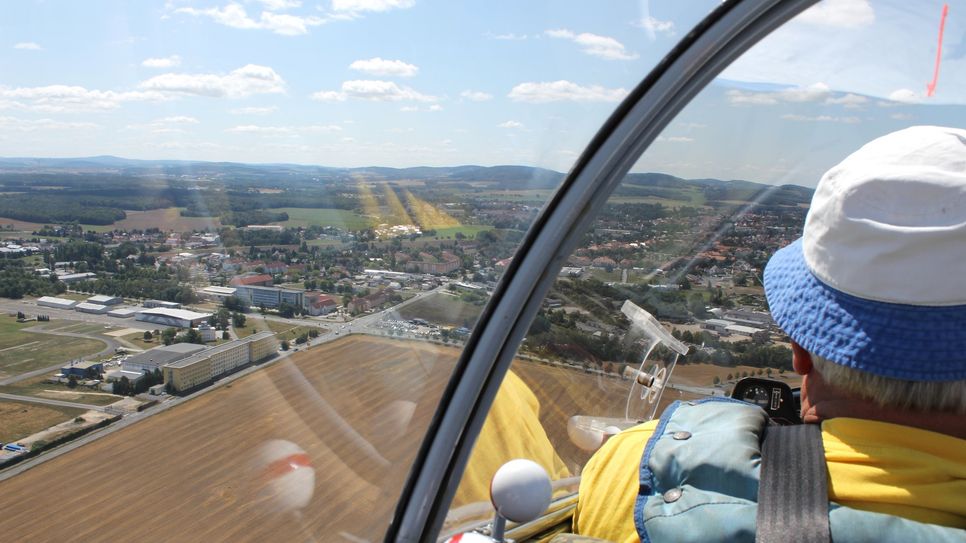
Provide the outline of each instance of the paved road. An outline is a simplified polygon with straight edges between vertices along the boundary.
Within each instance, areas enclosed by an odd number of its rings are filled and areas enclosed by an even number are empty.
[[[105,406],[98,406],[65,401],[43,398],[28,396],[24,396],[2,393],[0,393],[0,399],[12,400],[17,401],[44,404],[65,407],[77,408],[87,410],[108,411]]]

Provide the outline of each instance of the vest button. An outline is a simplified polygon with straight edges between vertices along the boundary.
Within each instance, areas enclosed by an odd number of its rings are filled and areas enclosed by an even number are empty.
[[[677,501],[682,495],[682,490],[679,488],[673,488],[663,493],[663,498],[666,503],[672,503]]]
[[[672,434],[672,438],[675,440],[685,440],[689,439],[692,435],[690,432],[684,431],[677,431]]]

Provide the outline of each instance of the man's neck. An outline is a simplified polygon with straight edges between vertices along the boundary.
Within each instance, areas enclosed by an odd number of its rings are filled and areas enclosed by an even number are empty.
[[[846,417],[872,420],[918,428],[951,436],[961,439],[966,439],[966,416],[947,412],[915,412],[889,407],[882,407],[871,401],[855,397],[824,381],[819,373],[814,371],[806,375],[802,388],[802,418],[804,423],[816,423],[836,417]]]

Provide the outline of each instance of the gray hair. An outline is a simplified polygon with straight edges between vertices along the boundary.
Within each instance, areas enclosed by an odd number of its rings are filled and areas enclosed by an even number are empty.
[[[883,407],[890,407],[914,411],[939,411],[966,414],[966,380],[933,382],[927,381],[909,381],[884,377],[841,365],[810,353],[814,367],[825,379],[836,387],[865,399],[870,400]]]

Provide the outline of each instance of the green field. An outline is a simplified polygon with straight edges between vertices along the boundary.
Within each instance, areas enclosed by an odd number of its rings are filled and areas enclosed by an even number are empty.
[[[3,422],[0,426],[0,442],[6,443],[29,436],[47,428],[83,414],[85,410],[47,405],[9,401],[0,401],[0,418]]]
[[[439,325],[456,327],[474,323],[482,311],[482,306],[465,303],[458,297],[441,293],[437,293],[414,302],[399,310],[399,315],[404,319],[420,318]]]
[[[286,212],[290,218],[286,221],[272,223],[288,227],[308,227],[313,225],[337,227],[348,230],[361,230],[372,226],[371,221],[367,218],[353,211],[340,209],[317,208],[272,208],[265,210],[271,212]]]
[[[101,391],[79,386],[74,389],[70,389],[64,384],[58,384],[45,382],[46,376],[40,376],[20,381],[12,385],[0,386],[0,392],[17,395],[59,400],[98,406],[107,405],[122,399],[122,397]]]
[[[105,348],[105,344],[96,340],[23,332],[24,328],[36,326],[35,322],[18,323],[10,317],[0,318],[0,379],[66,362],[73,359],[96,353]]]
[[[456,233],[461,233],[468,238],[475,237],[479,232],[493,230],[494,227],[486,225],[462,225],[436,229],[434,235],[424,235],[417,239],[453,238]]]

